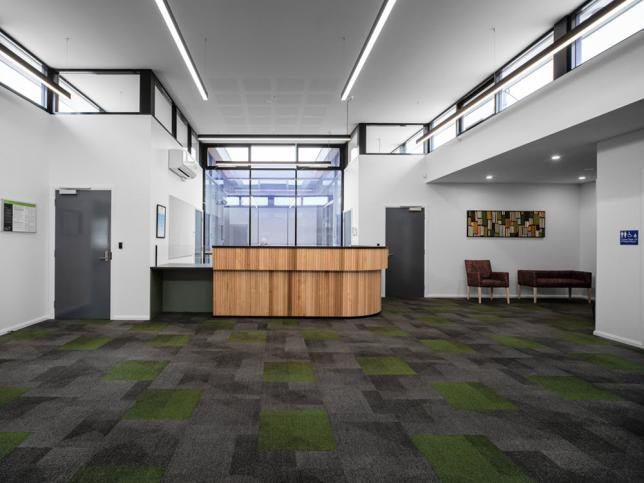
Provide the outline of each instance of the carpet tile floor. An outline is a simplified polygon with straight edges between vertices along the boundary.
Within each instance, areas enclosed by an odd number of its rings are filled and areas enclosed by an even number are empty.
[[[377,482],[416,481],[473,482],[644,481],[644,351],[594,337],[591,307],[578,301],[555,301],[476,304],[462,300],[425,299],[421,300],[385,300],[382,314],[364,319],[213,319],[207,316],[170,314],[149,322],[117,321],[49,321],[0,337],[0,482],[290,482]]]

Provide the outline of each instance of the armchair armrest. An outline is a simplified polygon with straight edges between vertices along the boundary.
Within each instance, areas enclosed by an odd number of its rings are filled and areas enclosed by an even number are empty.
[[[518,284],[526,286],[536,286],[536,272],[529,270],[518,270]]]
[[[480,286],[481,276],[482,275],[478,272],[467,272],[467,280],[468,286],[473,287],[475,287]]]
[[[509,273],[507,272],[494,272],[490,273],[489,278],[490,278],[502,281],[506,283],[507,284],[509,284]]]

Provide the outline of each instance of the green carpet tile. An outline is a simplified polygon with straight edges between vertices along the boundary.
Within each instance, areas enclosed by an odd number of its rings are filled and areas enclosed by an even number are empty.
[[[178,348],[183,347],[190,341],[190,336],[186,335],[161,334],[156,336],[148,342],[151,346],[159,348]]]
[[[231,332],[229,338],[229,342],[237,343],[250,344],[264,344],[267,339],[267,335],[266,331],[261,331],[237,331]]]
[[[268,326],[272,329],[288,328],[299,327],[299,320],[295,319],[272,319],[268,321]]]
[[[582,379],[572,376],[528,376],[528,379],[542,386],[546,389],[553,392],[565,400],[574,401],[607,400],[605,401],[619,400],[619,397],[605,390],[601,389]]]
[[[639,363],[610,354],[602,353],[575,353],[571,356],[585,360],[603,368],[627,371],[640,372],[644,372],[644,364]]]
[[[568,333],[562,333],[558,335],[558,338],[571,343],[581,345],[609,345],[612,343],[606,340],[590,334],[578,333],[566,332]]]
[[[489,411],[502,410],[509,410],[516,409],[516,406],[483,384],[475,382],[436,382],[431,385],[452,407],[461,410]]]
[[[518,466],[485,437],[474,435],[469,436],[455,435],[413,435],[412,441],[423,456],[427,459],[442,482],[448,483],[467,482],[496,483],[527,482],[532,481],[521,470]]]
[[[309,362],[297,361],[283,361],[275,362],[269,361],[264,363],[264,382],[315,382],[315,374],[313,366]]]
[[[377,336],[386,337],[405,337],[409,335],[408,333],[396,327],[369,327],[368,330],[372,333]]]
[[[100,467],[90,467],[84,468],[77,472],[72,481],[74,483],[156,483],[161,482],[165,472],[164,468],[133,467],[112,467],[108,466]]]
[[[560,482],[641,481],[644,470],[644,350],[593,337],[593,307],[579,300],[543,298],[535,307],[529,299],[506,303],[457,299],[383,300],[383,312],[370,317],[351,319],[311,318],[214,318],[209,314],[161,314],[152,321],[114,321],[46,320],[0,339],[0,483],[139,482],[396,482],[401,481],[494,482],[517,481]]]
[[[303,337],[306,342],[311,342],[333,340],[339,340],[340,338],[339,334],[334,330],[329,329],[327,330],[324,329],[320,330],[310,329],[312,330],[304,330],[302,333]]]
[[[206,320],[202,322],[203,327],[210,329],[219,330],[232,330],[236,324],[236,320],[220,319],[213,319],[209,320]]]
[[[435,339],[424,339],[419,341],[424,345],[430,348],[434,351],[439,352],[466,353],[471,353],[476,351],[471,347],[463,343],[456,341],[445,340]]]
[[[148,323],[137,323],[132,325],[130,330],[134,331],[147,332],[159,332],[165,330],[169,327],[169,323],[157,322],[150,322]]]
[[[263,410],[260,415],[260,423],[258,441],[259,451],[333,451],[336,447],[336,441],[326,413],[322,410]]]
[[[507,347],[519,349],[543,349],[547,347],[542,344],[525,338],[518,337],[507,336],[494,336],[490,338],[498,343]]]
[[[24,394],[29,391],[29,388],[15,387],[0,387],[0,406],[5,405],[14,400],[18,398]]]
[[[370,357],[365,356],[361,357],[357,357],[357,361],[366,375],[379,376],[398,376],[415,375],[416,373],[406,362],[399,358],[395,357]]]
[[[10,454],[13,450],[19,446],[29,437],[30,433],[26,432],[0,432],[0,461],[6,456]]]
[[[550,324],[563,329],[588,329],[593,327],[592,321],[575,317],[561,317],[549,321]]]
[[[203,391],[199,389],[146,389],[136,401],[135,405],[125,414],[125,419],[136,420],[188,420],[192,415],[195,408],[199,402]]]
[[[450,320],[447,319],[442,317],[434,316],[426,316],[419,319],[423,322],[428,325],[441,325],[450,324]]]
[[[8,333],[0,337],[0,341],[29,341],[42,339],[47,337],[52,334],[52,329],[45,329],[27,328]]]
[[[109,342],[111,338],[105,337],[101,337],[81,336],[65,344],[60,348],[61,350],[80,351],[89,351],[93,350],[98,349]]]
[[[109,380],[138,381],[151,381],[155,379],[167,365],[168,361],[150,361],[135,360],[131,361],[124,361],[122,362],[105,376],[104,379]]]

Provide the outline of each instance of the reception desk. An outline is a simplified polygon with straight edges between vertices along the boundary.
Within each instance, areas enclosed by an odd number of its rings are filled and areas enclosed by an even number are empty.
[[[213,316],[278,317],[356,317],[372,315],[381,312],[381,270],[387,269],[388,251],[385,247],[212,247],[213,284]]]

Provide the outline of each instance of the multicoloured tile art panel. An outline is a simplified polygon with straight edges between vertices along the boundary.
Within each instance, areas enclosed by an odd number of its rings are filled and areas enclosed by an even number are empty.
[[[546,233],[546,226],[545,221],[546,215],[545,211],[501,211],[467,210],[467,237],[519,238],[544,238]]]

